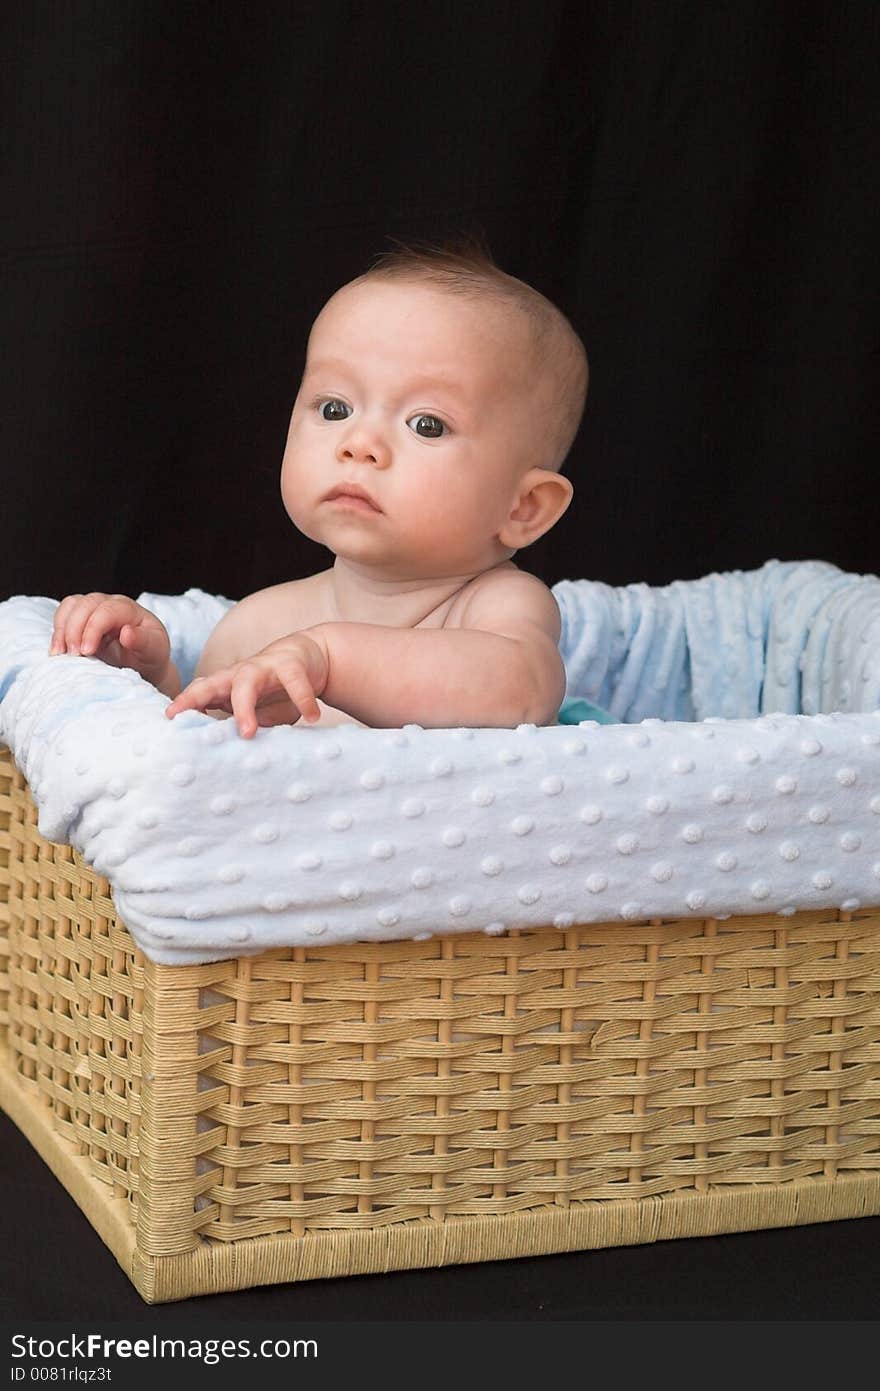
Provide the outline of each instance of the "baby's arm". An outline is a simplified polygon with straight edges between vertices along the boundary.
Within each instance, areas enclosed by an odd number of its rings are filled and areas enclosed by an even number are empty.
[[[252,738],[259,724],[292,723],[302,714],[308,723],[318,718],[317,696],[370,727],[398,727],[408,722],[430,727],[511,727],[520,723],[555,724],[565,687],[565,673],[557,645],[561,626],[558,607],[548,588],[529,574],[508,572],[478,580],[462,611],[459,628],[407,629],[353,622],[328,622],[291,632],[254,652],[255,624],[260,615],[267,621],[266,607],[255,606],[249,622],[236,622],[234,609],[220,623],[205,648],[197,677],[165,710],[169,719],[188,708],[232,711],[244,736]],[[244,661],[236,656],[237,638],[244,630],[250,637],[249,654]]]
[[[427,727],[512,727],[520,723],[555,725],[565,690],[565,671],[557,645],[562,625],[555,597],[541,581],[525,572],[504,571],[477,581],[462,611],[459,628],[433,629],[402,629],[353,623],[325,623],[303,630],[327,653],[328,675],[321,698],[371,727],[397,727],[409,721]]]

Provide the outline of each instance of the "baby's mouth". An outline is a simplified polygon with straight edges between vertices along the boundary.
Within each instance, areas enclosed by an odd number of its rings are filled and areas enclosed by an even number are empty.
[[[367,492],[358,485],[343,483],[333,488],[324,498],[325,502],[337,502],[357,510],[379,513],[383,511]]]

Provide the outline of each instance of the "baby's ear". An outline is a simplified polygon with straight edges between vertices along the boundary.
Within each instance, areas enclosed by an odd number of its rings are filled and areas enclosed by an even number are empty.
[[[508,519],[498,533],[498,539],[504,546],[517,550],[528,546],[549,530],[559,520],[570,504],[573,494],[573,487],[570,481],[561,474],[537,467],[529,470],[520,481]]]

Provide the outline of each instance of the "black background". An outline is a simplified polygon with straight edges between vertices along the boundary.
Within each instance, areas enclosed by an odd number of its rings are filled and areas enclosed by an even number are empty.
[[[279,464],[310,322],[326,298],[396,237],[483,231],[500,265],[555,299],[582,334],[592,363],[591,397],[569,467],[576,497],[561,523],[516,561],[548,582],[577,577],[657,583],[785,559],[820,557],[857,572],[878,570],[878,74],[880,7],[873,3],[676,2],[438,3],[53,3],[37,0],[0,11],[2,458],[0,597],[88,590],[181,592],[191,585],[232,597],[327,566],[329,553],[295,533],[278,496]],[[874,1317],[880,1218],[822,1227],[267,1290],[168,1307],[218,1320],[226,1317],[443,1318]],[[1,1312],[45,1318],[144,1311],[113,1260],[10,1124],[2,1119]]]
[[[296,533],[279,500],[279,465],[310,323],[325,299],[397,237],[481,228],[503,268],[533,283],[563,307],[585,339],[593,371],[590,399],[570,467],[576,497],[560,524],[517,559],[548,582],[585,576],[613,583],[658,583],[780,559],[824,558],[852,571],[877,567],[878,320],[877,75],[880,9],[875,3],[676,3],[346,3],[36,3],[3,6],[2,395],[4,501],[9,505],[0,557],[0,593],[181,592],[191,584],[232,597],[327,566],[330,553]]]

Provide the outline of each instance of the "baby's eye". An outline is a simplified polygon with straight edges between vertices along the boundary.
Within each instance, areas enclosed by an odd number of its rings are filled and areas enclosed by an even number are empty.
[[[424,438],[440,438],[446,430],[446,426],[438,417],[428,414],[412,416],[406,423],[414,432]]]
[[[318,407],[320,415],[324,420],[331,421],[345,420],[351,413],[350,407],[340,400],[334,398],[319,403]]]

